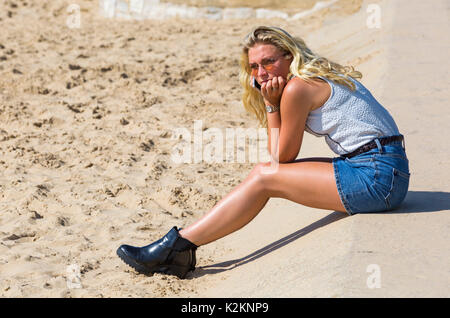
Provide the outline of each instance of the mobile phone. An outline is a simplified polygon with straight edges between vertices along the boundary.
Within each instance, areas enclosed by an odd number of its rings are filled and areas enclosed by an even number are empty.
[[[261,88],[260,84],[256,81],[255,77],[252,77],[251,83],[252,87],[254,87],[258,89],[260,92]]]

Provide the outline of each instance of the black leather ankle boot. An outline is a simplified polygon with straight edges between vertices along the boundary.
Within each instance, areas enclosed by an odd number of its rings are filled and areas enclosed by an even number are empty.
[[[189,271],[194,271],[196,263],[196,257],[195,253],[197,246],[179,235],[177,227],[173,227],[166,235],[157,241],[144,247],[137,247],[126,245],[121,245],[117,250],[117,255],[127,264],[139,272],[146,274],[156,273],[155,272],[175,275],[183,279]]]

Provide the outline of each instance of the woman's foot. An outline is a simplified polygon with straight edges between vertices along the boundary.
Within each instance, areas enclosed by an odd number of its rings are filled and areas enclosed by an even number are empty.
[[[173,227],[164,237],[153,243],[143,247],[136,247],[128,245],[121,245],[117,250],[117,255],[127,264],[140,273],[151,274],[156,272],[174,275],[183,279],[189,271],[194,271],[196,263],[196,257],[195,253],[197,246],[189,241],[180,236],[177,228]]]

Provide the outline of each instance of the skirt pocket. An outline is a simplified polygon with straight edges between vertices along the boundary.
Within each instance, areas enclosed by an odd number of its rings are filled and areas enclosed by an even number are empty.
[[[405,198],[408,191],[410,175],[409,173],[406,173],[395,168],[392,168],[392,180],[389,192],[388,193],[385,198],[387,208],[390,210],[398,208]]]

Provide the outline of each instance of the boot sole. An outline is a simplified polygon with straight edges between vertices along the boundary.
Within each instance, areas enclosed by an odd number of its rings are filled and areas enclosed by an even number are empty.
[[[136,270],[137,272],[145,274],[161,273],[170,275],[174,275],[181,279],[184,279],[188,272],[192,270],[190,267],[186,267],[174,265],[161,265],[153,268],[149,268],[141,264],[136,262],[126,254],[119,248],[116,252],[120,259],[126,263],[129,266]]]
[[[126,254],[119,248],[116,252],[120,259],[128,265],[137,271],[144,274],[150,274],[151,272],[152,271],[148,268],[136,262]]]
[[[173,265],[161,265],[163,266],[159,266],[157,270],[155,270],[155,272],[160,273],[162,273],[170,275],[174,275],[181,279],[184,279],[189,271],[191,271],[192,270],[188,267],[185,267]]]

